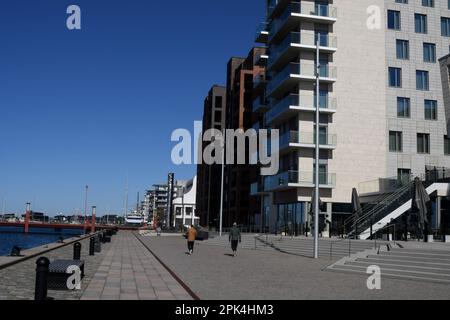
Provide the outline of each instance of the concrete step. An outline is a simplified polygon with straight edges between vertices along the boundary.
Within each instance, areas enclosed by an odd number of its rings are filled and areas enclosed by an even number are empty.
[[[406,274],[399,272],[394,272],[390,270],[386,270],[382,273],[382,277],[394,278],[395,279],[413,280],[438,283],[445,284],[450,284],[450,278],[444,279],[440,277],[436,277],[431,275],[419,274],[414,274],[412,273]],[[339,272],[356,274],[360,274],[368,277],[367,269],[363,268],[354,267],[338,265],[334,265],[334,266],[327,269],[327,271]]]
[[[394,259],[390,259],[362,258],[358,258],[357,261],[375,263],[380,263],[393,264],[409,266],[423,266],[433,268],[446,268],[450,269],[450,264],[441,263],[429,262],[420,261],[398,260]]]
[[[383,274],[400,275],[408,276],[421,277],[433,278],[437,279],[441,279],[450,281],[450,275],[437,273],[436,272],[422,271],[418,271],[406,270],[402,268],[390,267],[382,267],[380,266],[382,273],[382,277],[384,275]],[[367,267],[351,265],[348,265],[346,262],[345,267],[348,268],[355,270],[363,270],[367,271]]]
[[[450,276],[450,269],[446,268],[440,268],[424,266],[414,266],[397,264],[387,263],[382,263],[378,261],[365,262],[365,261],[356,260],[355,262],[346,262],[346,265],[360,266],[366,268],[372,265],[378,265],[382,270],[387,269],[395,269],[412,271],[423,272],[433,273]]]
[[[400,255],[392,253],[382,252],[381,251],[379,255],[368,255],[367,258],[374,259],[388,259],[386,260],[392,259],[397,260],[414,261],[431,262],[440,263],[447,264],[445,263],[450,263],[450,259],[435,258],[431,257],[427,257],[408,255]]]

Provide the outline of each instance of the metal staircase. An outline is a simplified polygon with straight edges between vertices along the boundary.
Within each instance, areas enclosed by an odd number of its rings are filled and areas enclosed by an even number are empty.
[[[351,237],[366,240],[370,237],[372,231],[374,235],[377,231],[381,230],[391,223],[391,221],[396,219],[409,210],[411,206],[412,190],[414,182],[411,178],[409,182],[403,183],[393,192],[380,198],[375,205],[370,205],[365,207],[359,217],[355,220],[354,216],[350,217],[343,223],[348,237]],[[450,173],[442,172],[439,173],[431,172],[421,177],[424,186],[427,190],[428,194],[435,192],[440,187],[438,183],[450,183]]]

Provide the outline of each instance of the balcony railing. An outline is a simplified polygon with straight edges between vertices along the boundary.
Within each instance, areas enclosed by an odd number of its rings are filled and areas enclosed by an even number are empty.
[[[260,97],[254,100],[253,103],[253,112],[257,112],[262,109],[267,108],[268,104],[265,98],[261,96]]]
[[[306,132],[290,131],[280,136],[280,150],[288,147],[292,144],[309,145],[314,148],[316,141],[316,137],[314,133]],[[319,133],[319,143],[321,147],[337,147],[337,135],[323,133]]]
[[[255,88],[266,83],[266,79],[264,74],[262,73],[260,73],[255,76],[253,80],[253,87]]]
[[[278,59],[281,56],[293,45],[306,46],[313,48],[315,48],[318,40],[320,47],[326,47],[332,49],[337,49],[337,37],[332,35],[314,34],[302,34],[298,32],[290,32],[282,42],[278,45],[271,47],[271,53],[268,64],[270,68]]]
[[[268,93],[271,93],[285,81],[289,79],[293,75],[297,77],[303,77],[313,79],[316,77],[316,67],[314,64],[298,63],[288,63],[286,67],[274,76],[268,85]],[[337,79],[337,68],[333,66],[325,65],[321,65],[319,73],[320,78],[324,78]]]
[[[273,21],[269,27],[270,38],[273,38],[283,26],[291,16],[291,14],[299,14],[318,17],[337,19],[337,8],[333,6],[327,5],[318,4],[306,2],[292,2],[285,10],[281,16]]]
[[[312,110],[316,109],[316,97],[309,95],[304,95],[290,94],[278,102],[275,103],[266,114],[268,124],[271,123],[279,117],[286,112],[290,110],[291,107],[295,107],[297,109],[303,109],[301,108]],[[319,109],[326,109],[337,110],[337,99],[333,97],[329,97],[328,95],[321,95],[319,99]]]
[[[268,31],[268,23],[266,22],[261,22],[258,26],[256,30],[255,38],[257,43],[258,42],[263,43],[267,41]]]
[[[308,187],[312,187],[316,184],[314,183],[315,177],[314,172],[300,172],[290,170],[292,171],[287,171],[274,176],[269,176],[264,178],[264,191],[271,191],[275,190],[279,188],[285,188],[289,186],[289,184],[294,184],[296,185],[291,187],[302,187],[300,186]],[[335,187],[336,183],[336,174],[326,173],[321,172],[319,175],[319,186],[323,188],[324,187]]]

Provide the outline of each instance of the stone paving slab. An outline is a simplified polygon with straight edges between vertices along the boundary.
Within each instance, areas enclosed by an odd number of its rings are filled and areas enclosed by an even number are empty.
[[[187,255],[186,239],[170,237],[162,238],[155,238],[141,237],[145,244],[197,295],[202,299],[219,300],[276,300],[280,299],[295,300],[305,300],[316,299],[320,300],[335,299],[341,300],[348,299],[380,300],[399,299],[450,299],[450,285],[424,283],[405,280],[382,278],[381,290],[368,290],[367,285],[368,275],[340,274],[323,271],[332,262],[328,259],[320,259],[316,260],[305,257],[289,255],[273,251],[268,252],[264,251],[239,249],[236,257],[231,257],[231,248],[206,245],[201,242],[195,242],[194,255]]]
[[[114,239],[111,245],[105,253],[102,260],[89,285],[82,295],[81,300],[192,300],[192,298],[188,293],[137,239],[132,232],[120,232]]]
[[[36,260],[41,256],[45,256],[51,261],[57,259],[72,259],[73,255],[73,246],[69,245],[61,248],[61,244],[50,244],[48,248],[56,247],[56,249],[33,258],[18,263],[1,270],[0,271],[0,300],[33,300],[34,296]],[[85,276],[81,283],[82,290],[68,291],[60,291],[48,290],[48,296],[56,300],[79,300],[82,294],[87,285],[98,268],[102,259],[103,254],[110,244],[102,244],[102,253],[96,253],[95,256],[89,256],[89,239],[85,239],[80,241],[82,245],[81,255],[81,259],[85,261]],[[39,249],[35,249],[31,250],[34,252]]]

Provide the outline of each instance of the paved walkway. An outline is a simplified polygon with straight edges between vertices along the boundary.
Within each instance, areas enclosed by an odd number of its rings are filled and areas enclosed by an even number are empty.
[[[43,254],[37,257],[29,259],[8,267],[4,269],[0,270],[0,300],[34,300],[34,295],[36,268],[36,260],[43,255],[51,260],[60,259],[72,259],[73,253],[73,245],[68,245]],[[89,239],[81,241],[82,246],[81,259],[85,261],[85,277],[82,283],[82,289],[84,289],[102,260],[103,253],[96,253],[95,256],[89,256]],[[79,300],[83,291],[62,291],[48,290],[48,296],[57,300]],[[101,246],[105,251],[111,244]],[[56,244],[49,244],[48,247],[58,246]],[[9,262],[10,258],[5,258],[4,261]]]
[[[437,299],[450,299],[450,286],[412,281],[382,278],[382,290],[371,290],[367,288],[368,275],[343,274],[323,271],[331,262],[327,259],[314,260],[309,258],[278,253],[255,250],[238,249],[238,257],[231,257],[231,248],[205,245],[201,242],[196,242],[193,256],[186,255],[186,240],[180,237],[141,238],[157,256],[177,274],[200,299],[225,300],[245,300],[260,299],[264,300],[279,299],[298,300],[321,299]]]
[[[104,254],[103,259],[84,293],[81,298],[83,300],[193,300],[187,292],[141,243],[136,238],[132,232],[121,231],[117,236],[113,237],[113,242],[106,250]]]

